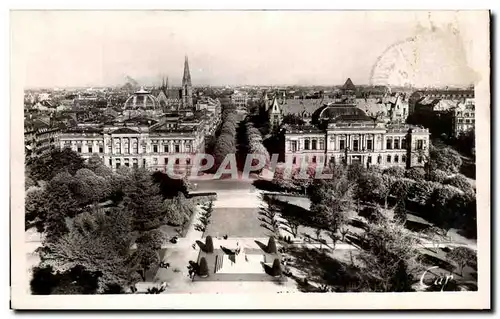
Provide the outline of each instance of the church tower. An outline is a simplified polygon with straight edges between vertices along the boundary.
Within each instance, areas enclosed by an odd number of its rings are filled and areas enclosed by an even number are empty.
[[[184,72],[182,82],[182,91],[181,89],[182,97],[182,107],[185,108],[192,108],[193,106],[193,92],[190,73],[189,69],[188,58],[186,55],[185,59],[184,68]]]

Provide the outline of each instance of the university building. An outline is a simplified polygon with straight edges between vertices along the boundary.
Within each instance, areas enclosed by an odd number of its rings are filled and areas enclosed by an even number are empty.
[[[204,126],[198,122],[182,122],[165,120],[161,122],[144,118],[137,118],[120,122],[100,125],[80,126],[69,129],[60,135],[60,148],[69,148],[81,155],[85,160],[96,154],[102,158],[105,165],[111,168],[116,169],[122,166],[131,167],[144,167],[152,169],[164,169],[171,159],[174,165],[185,166],[189,167],[192,163],[190,158],[199,152],[204,150]],[[182,158],[176,155],[183,155]]]
[[[358,163],[366,167],[374,165],[382,167],[399,166],[407,168],[424,165],[428,157],[429,137],[429,130],[421,127],[404,124],[399,120],[390,119],[388,122],[368,116],[365,111],[358,106],[353,94],[354,88],[349,79],[342,92],[342,99],[331,103],[325,103],[314,111],[305,125],[283,125],[285,157],[292,158],[293,164],[299,166],[302,159],[311,164],[320,163],[327,163],[336,164],[345,163],[349,164]],[[277,102],[274,107],[282,107]]]
[[[113,169],[123,167],[144,167],[155,170],[165,170],[167,165],[184,168],[191,167],[192,157],[196,154],[204,151],[204,136],[215,130],[214,126],[219,125],[220,113],[220,101],[208,100],[204,113],[194,117],[195,107],[193,103],[193,91],[187,57],[185,58],[182,86],[173,100],[169,94],[168,84],[163,83],[158,97],[142,88],[130,96],[124,104],[121,119],[106,123],[80,124],[61,133],[59,143],[61,148],[69,148],[81,155],[85,160],[96,154],[101,157],[105,165]]]

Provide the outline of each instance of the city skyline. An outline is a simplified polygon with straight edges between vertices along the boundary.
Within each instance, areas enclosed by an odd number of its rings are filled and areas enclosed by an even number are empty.
[[[194,86],[240,86],[244,85],[305,86],[340,85],[349,77],[358,85],[368,85],[376,63],[393,44],[418,36],[420,41],[436,41],[429,50],[433,54],[427,55],[425,50],[416,53],[419,65],[412,64],[414,86],[424,83],[428,86],[468,86],[471,78],[467,61],[468,35],[463,32],[454,40],[446,36],[450,26],[462,25],[460,16],[444,12],[430,16],[427,12],[389,13],[391,20],[381,25],[379,13],[355,11],[347,14],[329,11],[296,12],[292,11],[124,11],[120,12],[88,11],[73,15],[69,12],[24,11],[13,14],[13,24],[22,30],[12,35],[13,46],[23,48],[22,57],[25,65],[25,88],[118,86],[125,84],[128,76],[145,86],[160,85],[162,77],[168,76],[172,86],[180,85],[182,77],[182,63],[185,55],[189,57]],[[39,22],[17,26],[21,18]],[[437,56],[435,46],[446,48]],[[398,85],[398,79],[391,79],[389,85]],[[400,62],[394,68],[406,68]],[[438,70],[434,68],[441,62],[442,67]],[[432,66],[432,70],[426,71],[426,65]],[[364,40],[351,41],[356,38]]]

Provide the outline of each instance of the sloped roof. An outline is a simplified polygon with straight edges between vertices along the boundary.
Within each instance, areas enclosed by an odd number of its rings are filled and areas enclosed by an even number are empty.
[[[112,134],[135,134],[139,133],[138,131],[128,128],[120,128],[112,132],[110,133]]]
[[[351,79],[349,78],[348,78],[342,88],[345,90],[349,90],[353,91],[357,89],[356,88],[353,83]]]
[[[367,116],[365,112],[359,108],[353,105],[347,104],[329,104],[319,108],[313,113],[312,118],[312,122],[318,122],[322,120],[345,121],[371,121],[371,118]]]

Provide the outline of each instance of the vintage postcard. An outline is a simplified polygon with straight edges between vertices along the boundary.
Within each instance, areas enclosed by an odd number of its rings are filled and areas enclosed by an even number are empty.
[[[11,304],[13,309],[490,309],[490,13],[486,11],[201,11],[171,10],[129,11],[32,11],[11,11],[11,173]]]

